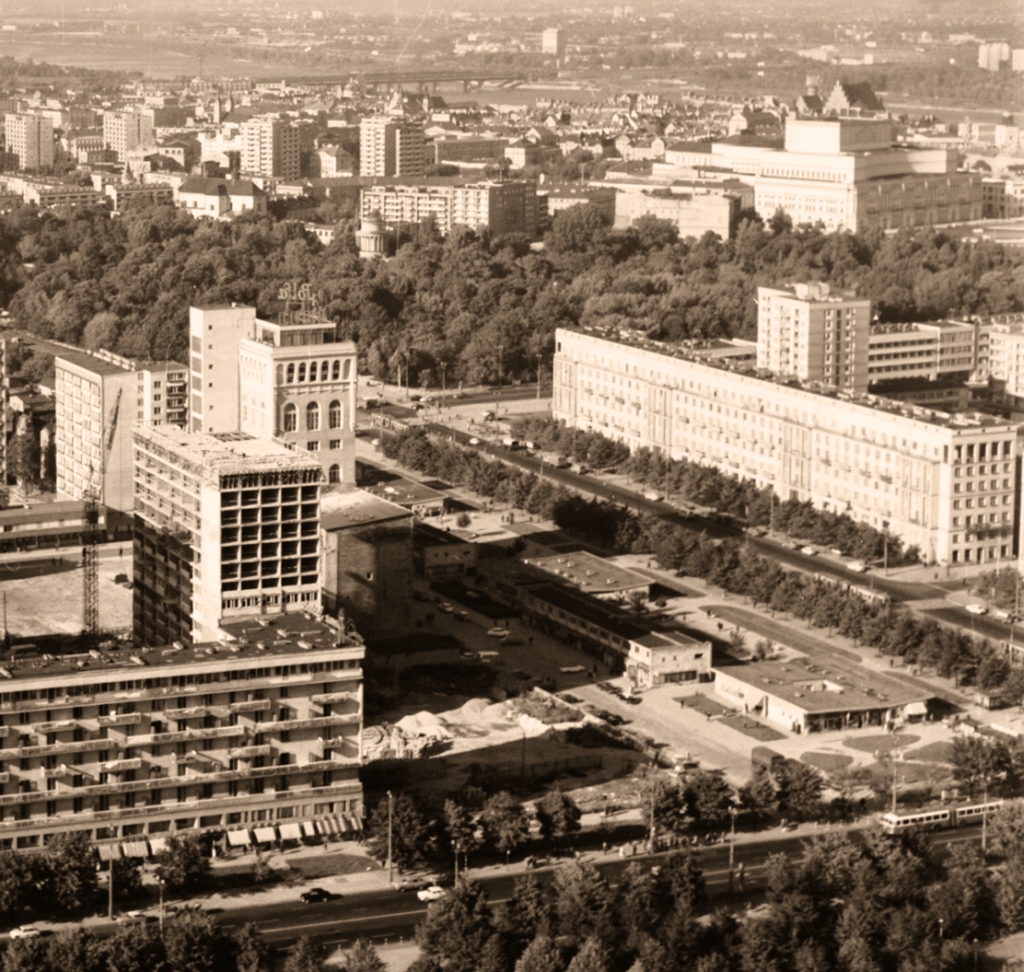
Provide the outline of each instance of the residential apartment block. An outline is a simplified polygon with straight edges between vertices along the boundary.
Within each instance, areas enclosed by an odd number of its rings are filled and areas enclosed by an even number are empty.
[[[277,438],[291,447],[306,452],[321,465],[329,482],[355,483],[356,348],[353,342],[337,341],[335,325],[314,311],[287,311],[277,323],[256,318],[255,308],[232,305],[190,308],[191,374],[191,430],[219,433],[240,432],[263,438]]]
[[[389,118],[365,118],[360,125],[360,174],[364,176],[385,177],[397,176],[419,178],[424,176],[426,151],[424,134],[421,128],[414,124]]]
[[[235,432],[215,435],[164,426],[136,429],[133,436],[135,515],[133,604],[135,641],[144,645],[214,641],[222,625],[243,619],[316,610],[320,604],[321,564],[319,547],[321,466],[316,459],[280,443]]]
[[[138,147],[155,144],[152,116],[140,108],[124,111],[104,111],[103,116],[103,139],[105,147],[115,152],[118,161],[124,161],[129,153]]]
[[[57,494],[65,499],[82,500],[92,484],[98,489],[98,500],[110,509],[129,515],[133,508],[131,432],[135,425],[185,424],[187,368],[175,362],[141,363],[105,352],[67,351],[55,357],[55,441]]]
[[[940,321],[927,323],[885,324],[872,324],[869,339],[868,376],[871,382],[903,378],[926,378],[933,381],[956,377],[966,381],[977,372],[986,370],[989,362],[989,329],[978,324],[953,321]]]
[[[507,233],[523,233],[531,237],[537,234],[537,199],[534,185],[519,181],[488,182],[470,184],[413,186],[399,185],[369,187],[362,191],[360,209],[364,220],[379,215],[386,227],[392,229],[404,224],[408,227],[427,219],[433,219],[439,231],[445,236],[456,226],[465,226],[477,230],[487,230],[495,236]]]
[[[1020,426],[974,412],[955,416],[815,384],[776,380],[687,355],[686,350],[636,335],[620,339],[561,329],[556,333],[553,414],[573,427],[599,431],[634,448],[644,446],[673,457],[710,465],[774,489],[781,497],[807,501],[899,535],[908,546],[916,544],[925,563],[990,566],[1012,563],[1018,554]]]
[[[870,331],[871,302],[848,292],[832,292],[828,284],[797,284],[786,288],[758,288],[758,327],[757,366],[780,375],[793,375],[803,381],[818,381],[831,386],[858,393],[866,392],[868,387],[868,338]]]
[[[333,625],[297,614],[241,621],[225,626],[216,641],[192,647],[122,647],[80,654],[44,656],[31,646],[16,647],[0,669],[0,848],[41,849],[55,834],[84,831],[98,844],[101,858],[143,857],[161,850],[170,834],[207,833],[227,844],[250,843],[249,828],[263,841],[362,828],[363,804],[360,784],[363,645]]]
[[[53,124],[51,118],[38,114],[6,114],[4,118],[5,126],[6,151],[16,169],[35,171],[51,169],[54,163],[54,149]]]
[[[241,171],[248,175],[287,179],[299,178],[300,174],[300,131],[296,126],[284,121],[272,119],[253,119],[240,124],[241,157]]]

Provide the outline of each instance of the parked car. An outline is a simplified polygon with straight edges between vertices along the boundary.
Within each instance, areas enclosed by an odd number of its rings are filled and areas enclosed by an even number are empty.
[[[435,397],[431,394],[425,394],[420,399],[421,403],[426,404],[431,403],[435,401]]]
[[[854,560],[849,562],[845,565],[848,570],[859,573],[864,573],[867,569],[866,564],[861,560]]]
[[[440,602],[438,606],[441,611],[447,614],[454,614],[454,609],[450,603],[446,602]]]
[[[503,639],[508,637],[509,633],[508,629],[500,627],[493,627],[486,632],[488,637],[491,637]]]
[[[441,899],[446,895],[446,891],[438,885],[432,885],[417,892],[417,898],[422,902],[432,902]]]
[[[987,609],[984,605],[973,603],[966,606],[967,611],[975,615],[983,615],[987,613]]]
[[[303,892],[300,896],[300,900],[306,904],[322,902],[332,900],[336,895],[320,887],[315,887]]]
[[[454,612],[454,616],[457,620],[464,621],[470,621],[470,615],[464,610],[458,610]]]
[[[575,673],[581,673],[585,671],[584,665],[572,665],[570,666],[560,666],[559,671],[564,674]]]
[[[22,925],[10,931],[9,935],[12,940],[19,939],[24,939],[37,938],[42,935],[42,931],[34,926],[28,925]]]
[[[1004,622],[1010,622],[1012,619],[1012,615],[1008,612],[1004,610],[996,610],[992,612],[992,617],[997,620]]]
[[[131,910],[120,915],[117,919],[118,924],[130,926],[146,924],[148,920],[147,916],[140,911],[136,910]]]
[[[845,553],[839,548],[831,548],[830,553],[838,557],[842,557]]]
[[[472,446],[476,446],[480,445],[480,438],[473,437],[468,440],[468,444]]]
[[[818,550],[814,547],[809,545],[801,548],[800,552],[805,555],[810,556],[815,556],[818,554]]]

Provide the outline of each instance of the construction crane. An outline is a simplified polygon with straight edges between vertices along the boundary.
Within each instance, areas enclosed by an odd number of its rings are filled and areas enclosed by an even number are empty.
[[[85,530],[83,536],[83,636],[87,648],[94,648],[98,640],[99,630],[99,579],[98,546],[100,542],[99,515],[100,499],[108,456],[112,447],[118,419],[120,402],[123,390],[119,388],[107,422],[107,430],[101,445],[100,469],[98,475],[90,462],[89,481],[84,497]]]

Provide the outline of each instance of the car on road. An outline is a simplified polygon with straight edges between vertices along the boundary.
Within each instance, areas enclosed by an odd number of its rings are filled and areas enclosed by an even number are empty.
[[[987,613],[987,609],[984,605],[974,603],[966,605],[966,610],[970,613],[976,615],[983,615]]]
[[[450,603],[446,602],[440,602],[438,605],[438,609],[447,614],[454,614],[454,609]]]
[[[139,910],[132,910],[122,914],[116,919],[118,924],[129,926],[142,925],[147,924],[148,920],[147,916]]]
[[[31,925],[22,925],[10,931],[9,936],[12,940],[36,938],[41,937],[43,931]]]
[[[643,700],[641,696],[633,694],[623,696],[624,701],[631,705],[636,705],[641,704]]]
[[[422,889],[417,892],[417,898],[422,902],[431,902],[436,901],[442,898],[446,895],[446,890],[437,885],[432,885]]]
[[[562,692],[564,693],[560,693],[558,697],[568,703],[573,704],[577,704],[581,703],[581,699],[572,694],[567,692]]]
[[[435,396],[430,394],[426,394],[420,398],[420,402],[425,405],[431,403],[435,402]]]
[[[468,440],[468,444],[472,446],[477,446],[481,444],[479,438],[473,437]]]
[[[814,547],[809,545],[801,548],[800,551],[803,554],[809,556],[815,556],[818,554],[818,550]]]
[[[470,621],[470,615],[464,610],[458,610],[454,612],[454,617],[458,620],[466,622]]]
[[[332,900],[336,895],[320,887],[314,887],[300,894],[300,900],[304,903],[309,904],[322,902]]]
[[[992,617],[997,620],[1004,622],[1010,622],[1014,620],[1014,616],[1005,610],[996,610],[992,612]]]
[[[792,540],[786,540],[782,541],[781,545],[786,549],[794,551],[799,550],[801,545],[799,542]]]
[[[489,637],[504,639],[508,637],[509,633],[508,629],[500,627],[493,627],[487,630],[486,634]]]
[[[867,572],[867,567],[863,560],[852,560],[845,564],[846,568],[851,571],[859,573]]]
[[[624,725],[628,720],[614,713],[612,713],[602,710],[596,712],[594,714],[611,725],[616,727]]]
[[[584,666],[580,665],[572,665],[570,666],[560,666],[559,671],[564,674],[577,673],[583,673],[585,670]]]
[[[838,557],[844,556],[843,550],[839,548],[831,548],[830,553]]]

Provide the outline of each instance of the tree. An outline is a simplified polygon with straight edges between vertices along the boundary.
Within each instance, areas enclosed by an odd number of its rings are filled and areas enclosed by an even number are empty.
[[[582,946],[569,964],[567,972],[609,972],[609,964],[606,950],[600,939],[595,936],[591,936],[585,940]]]
[[[86,832],[57,834],[48,844],[44,859],[48,887],[58,905],[63,909],[69,911],[82,907],[94,896],[97,886],[95,858],[91,840]]]
[[[707,771],[699,769],[688,774],[684,789],[684,796],[689,813],[700,825],[711,826],[720,824],[728,818],[733,801],[733,791],[720,771]]]
[[[1008,748],[999,741],[991,741],[980,735],[971,736],[957,736],[953,742],[953,751],[951,759],[955,778],[967,787],[969,795],[973,798],[976,789],[980,787],[987,789],[998,775],[1005,773],[1010,767]]]
[[[950,853],[946,880],[932,887],[930,895],[931,910],[936,919],[941,920],[944,933],[950,938],[964,937],[968,939],[984,934],[992,924],[994,916],[992,888],[980,850],[973,845],[955,845]]]
[[[444,805],[445,827],[455,859],[455,873],[458,874],[458,867],[459,855],[463,855],[468,868],[468,855],[470,851],[475,849],[477,843],[476,834],[476,825],[469,810],[450,799],[446,799]]]
[[[237,972],[270,972],[272,966],[270,948],[256,924],[248,922],[235,934],[236,948],[236,962]]]
[[[28,904],[33,884],[33,876],[30,861],[25,856],[6,849],[0,849],[0,914],[14,915],[21,911]]]
[[[740,806],[757,824],[770,817],[778,807],[778,801],[775,783],[771,773],[767,767],[758,765],[754,768],[751,780],[740,787],[737,794]]]
[[[343,967],[346,972],[387,972],[388,966],[380,957],[371,941],[359,937],[349,950],[345,958]]]
[[[534,939],[537,935],[550,933],[551,917],[550,908],[543,888],[535,875],[528,874],[514,880],[512,893],[498,914],[496,923],[501,930],[524,942]]]
[[[444,961],[447,972],[474,972],[482,950],[494,930],[485,892],[480,882],[461,878],[450,893],[431,905],[424,921],[416,928],[416,941],[425,954]]]
[[[557,789],[549,791],[537,804],[535,811],[540,827],[541,837],[560,847],[574,834],[580,831],[581,810],[571,796]]]
[[[167,839],[165,847],[155,857],[157,877],[173,892],[191,891],[201,888],[207,880],[210,872],[210,862],[204,851],[202,843],[198,836],[172,834]]]
[[[1024,803],[1017,801],[1006,801],[988,821],[988,829],[994,848],[1010,860],[1018,859],[1024,864]]]
[[[47,968],[47,944],[45,940],[35,939],[18,939],[10,942],[3,956],[2,972],[38,972]]]
[[[208,915],[192,911],[178,916],[166,923],[161,935],[169,965],[177,972],[221,972],[236,961],[236,941],[225,933],[217,921]]]
[[[391,845],[392,860],[400,871],[418,866],[423,862],[425,853],[431,849],[433,841],[430,826],[413,797],[406,792],[394,793],[391,815],[392,840]],[[389,806],[386,798],[378,802],[371,813],[367,827],[368,837],[365,842],[371,856],[385,863],[388,857]]]
[[[113,935],[106,942],[106,957],[108,972],[137,972],[141,969],[160,969],[164,967],[165,955],[162,939],[157,929],[153,926],[135,926],[118,927]]]
[[[553,939],[546,935],[538,935],[527,947],[515,965],[515,972],[560,972],[564,967],[564,962],[560,951]]]
[[[645,936],[652,933],[660,918],[659,895],[659,885],[656,876],[634,861],[625,869],[617,889],[614,910],[618,924],[626,940],[627,947],[634,951],[639,951]]]
[[[817,816],[820,812],[820,801],[823,784],[822,778],[816,770],[805,764],[789,759],[777,767],[774,774],[778,790],[778,803],[781,812],[794,815],[799,819],[805,819]]]
[[[143,885],[141,869],[141,862],[138,858],[119,859],[111,862],[113,874],[115,897],[122,901],[135,900],[143,894]]]
[[[308,936],[302,936],[297,941],[284,963],[283,972],[322,972],[325,958],[325,950],[321,945]]]
[[[571,861],[564,867],[556,871],[553,883],[555,907],[560,934],[572,936],[579,940],[601,933],[610,923],[610,910],[614,900],[607,882],[593,864]]]
[[[707,899],[706,883],[701,869],[693,852],[688,849],[673,852],[663,859],[657,879],[658,889],[674,909],[683,906],[691,910],[703,904]]]
[[[686,816],[687,804],[681,787],[674,781],[667,780],[661,775],[649,771],[641,780],[639,796],[642,822],[647,829],[651,828],[652,811],[656,831],[663,833],[679,833],[685,830],[688,824]]]
[[[40,476],[40,449],[38,439],[30,423],[26,421],[20,431],[10,439],[8,446],[8,471],[23,489],[38,483]]]
[[[480,820],[483,830],[485,840],[508,858],[513,850],[526,840],[529,834],[529,820],[523,805],[507,791],[502,791],[487,799]]]
[[[107,964],[103,942],[80,927],[59,932],[48,941],[47,958],[48,968],[57,972],[106,972]]]

